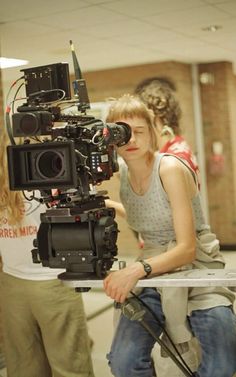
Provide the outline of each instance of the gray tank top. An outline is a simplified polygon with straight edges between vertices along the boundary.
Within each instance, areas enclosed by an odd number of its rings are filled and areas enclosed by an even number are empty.
[[[146,193],[142,196],[138,195],[133,191],[128,179],[128,169],[126,164],[122,163],[120,167],[120,177],[121,181],[120,190],[120,199],[126,210],[128,224],[132,229],[141,234],[145,244],[152,247],[158,245],[164,245],[170,241],[175,239],[175,235],[172,212],[168,198],[161,181],[159,173],[159,168],[162,157],[168,155],[159,153],[155,156],[155,160],[150,185]],[[192,205],[194,216],[196,233],[197,233],[203,230],[209,230],[209,226],[205,222],[199,193],[192,199]],[[180,158],[176,157],[194,174],[195,174]]]

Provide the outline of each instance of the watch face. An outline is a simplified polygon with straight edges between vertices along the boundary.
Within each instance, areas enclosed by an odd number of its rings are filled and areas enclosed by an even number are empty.
[[[151,273],[152,269],[150,265],[146,264],[144,268],[146,273],[149,274]]]
[[[152,271],[152,269],[150,265],[144,261],[142,260],[139,261],[142,263],[142,264],[144,268],[145,273],[146,271],[146,276],[148,276]]]

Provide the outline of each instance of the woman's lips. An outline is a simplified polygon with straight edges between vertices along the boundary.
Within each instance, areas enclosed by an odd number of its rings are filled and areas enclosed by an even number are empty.
[[[138,150],[138,148],[136,147],[129,147],[131,148],[127,148],[126,151],[130,152]]]

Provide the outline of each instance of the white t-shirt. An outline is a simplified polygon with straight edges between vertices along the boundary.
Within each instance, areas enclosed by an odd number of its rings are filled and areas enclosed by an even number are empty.
[[[54,269],[47,267],[43,267],[41,263],[37,264],[33,263],[31,251],[33,248],[33,241],[36,237],[37,231],[40,224],[40,213],[45,212],[45,206],[34,200],[30,201],[24,200],[25,210],[25,217],[19,226],[12,226],[8,224],[7,212],[0,216],[0,252],[3,263],[3,271],[13,276],[24,279],[35,280],[48,280],[57,278],[57,275],[66,270],[61,269]]]

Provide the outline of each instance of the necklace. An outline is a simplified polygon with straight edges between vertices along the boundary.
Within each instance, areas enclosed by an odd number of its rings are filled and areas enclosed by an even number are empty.
[[[132,188],[135,193],[141,196],[145,194],[149,186],[150,181],[149,179],[152,173],[152,168],[151,171],[143,177],[140,177],[139,181],[138,181],[130,174],[129,173],[129,177],[130,183]]]

